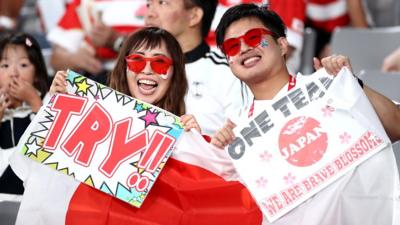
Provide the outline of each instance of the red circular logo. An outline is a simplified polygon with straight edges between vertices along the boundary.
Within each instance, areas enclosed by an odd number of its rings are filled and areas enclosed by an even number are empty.
[[[327,147],[327,135],[325,131],[320,127],[320,123],[316,120],[309,117],[302,116],[293,119],[288,122],[282,129],[280,133],[279,140],[279,147],[281,155],[291,164],[297,166],[303,167],[312,165],[320,160],[326,151]]]

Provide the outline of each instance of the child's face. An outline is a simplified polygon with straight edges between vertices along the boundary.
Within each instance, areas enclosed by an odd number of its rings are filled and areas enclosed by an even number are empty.
[[[132,96],[140,100],[153,104],[155,104],[162,99],[165,95],[170,85],[172,74],[173,76],[173,65],[171,64],[167,69],[165,74],[158,74],[153,68],[150,61],[146,61],[144,68],[139,72],[135,72],[127,67],[127,78],[129,90]],[[162,43],[161,47],[156,47],[152,49],[146,49],[143,47],[138,48],[140,49],[135,49],[130,52],[130,55],[135,54],[148,58],[160,56],[161,60],[164,57],[171,59],[170,55],[166,48],[165,43]],[[155,65],[155,69],[158,70],[157,65]],[[152,58],[157,60],[157,58]]]
[[[34,80],[35,68],[28,58],[28,56],[23,46],[11,45],[7,45],[1,57],[0,66],[0,88],[4,88],[7,90],[11,82],[13,81],[23,80],[33,84]]]

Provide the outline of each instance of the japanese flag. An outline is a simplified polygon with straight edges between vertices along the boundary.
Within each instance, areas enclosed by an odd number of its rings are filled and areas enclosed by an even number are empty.
[[[191,132],[183,134],[175,150],[143,204],[140,208],[133,207],[124,202],[84,184],[80,183],[72,178],[46,167],[18,154],[13,157],[12,162],[13,168],[24,181],[25,185],[25,191],[19,212],[16,224],[28,224],[32,225],[47,224],[56,225],[95,224],[107,224],[111,225],[120,224],[159,224],[165,225],[188,224],[192,225],[217,224],[261,224],[263,219],[260,211],[245,187],[238,182],[228,182],[222,178],[224,171],[232,170],[230,160],[225,157],[224,151],[214,148],[203,140],[202,136],[197,133]]]

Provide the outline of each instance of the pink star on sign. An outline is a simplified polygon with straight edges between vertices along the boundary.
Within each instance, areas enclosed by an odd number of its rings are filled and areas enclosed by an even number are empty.
[[[326,117],[331,117],[332,113],[336,110],[334,108],[328,105],[327,105],[321,109],[323,113],[323,116]]]
[[[149,126],[150,125],[156,125],[158,124],[156,118],[158,115],[157,111],[156,113],[155,111],[154,113],[149,110],[147,110],[145,115],[141,117],[140,118],[145,121],[145,127]]]
[[[351,138],[351,136],[346,132],[342,133],[344,134],[339,135],[340,141],[341,139],[341,144],[345,144],[349,143],[349,142]]]

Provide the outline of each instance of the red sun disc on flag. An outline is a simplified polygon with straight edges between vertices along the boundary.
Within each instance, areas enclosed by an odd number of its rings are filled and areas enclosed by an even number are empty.
[[[306,167],[314,164],[318,162],[323,156],[326,151],[328,144],[328,140],[326,132],[320,127],[320,122],[314,119],[309,117],[302,116],[293,119],[288,122],[282,129],[280,133],[279,140],[279,147],[281,155],[291,164],[295,166]]]

